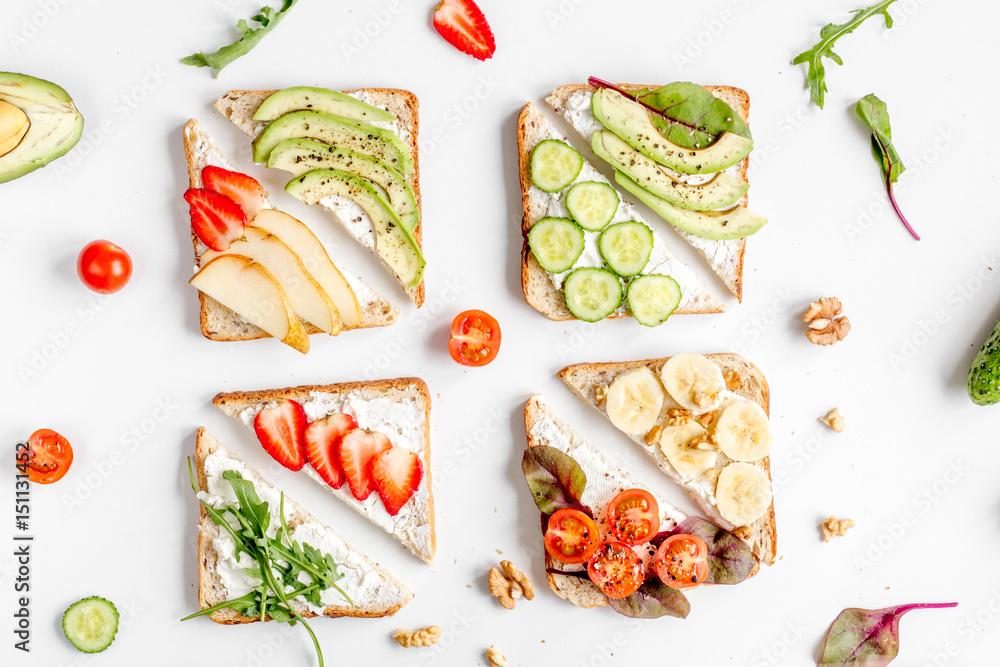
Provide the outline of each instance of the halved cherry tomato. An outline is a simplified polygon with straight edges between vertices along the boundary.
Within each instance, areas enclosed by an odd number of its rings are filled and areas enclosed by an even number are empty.
[[[17,449],[16,463],[19,472],[27,475],[30,481],[41,484],[49,484],[60,480],[67,472],[73,462],[73,450],[67,439],[55,431],[48,429],[38,429],[27,439],[27,449],[19,445]]]
[[[86,245],[79,254],[77,266],[79,277],[89,289],[102,294],[110,294],[121,290],[130,279],[132,272],[132,261],[127,252],[118,246],[106,240],[97,240]]]
[[[562,509],[555,512],[549,519],[544,539],[546,551],[552,558],[566,564],[580,564],[588,562],[600,544],[600,533],[595,521],[584,512],[573,509]]]
[[[469,366],[483,366],[491,362],[497,355],[501,342],[501,331],[497,320],[484,311],[478,310],[471,310],[460,313],[452,322],[449,349],[452,358],[458,363]]]
[[[620,541],[633,546],[646,543],[656,535],[660,525],[660,515],[657,501],[649,492],[642,489],[630,489],[620,493],[611,500],[607,511],[608,523],[615,538]]]
[[[698,536],[687,534],[676,534],[667,538],[656,552],[651,567],[664,584],[673,588],[683,590],[697,587],[704,583],[708,573],[707,550],[705,542]]]
[[[608,597],[619,599],[628,597],[640,588],[645,578],[643,562],[638,554],[628,545],[623,542],[603,542],[589,561],[587,570],[590,578]]]

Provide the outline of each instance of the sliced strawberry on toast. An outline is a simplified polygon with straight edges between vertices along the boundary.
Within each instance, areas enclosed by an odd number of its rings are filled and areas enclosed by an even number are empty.
[[[185,191],[184,198],[189,203],[192,227],[200,240],[213,250],[224,251],[234,242],[244,236],[247,217],[240,205],[228,197],[212,190],[201,188],[193,188]]]
[[[244,211],[247,221],[252,221],[264,207],[266,197],[264,189],[259,182],[246,174],[221,168],[213,165],[207,165],[202,172],[202,178],[205,188],[228,197],[237,203]]]
[[[338,451],[342,440],[350,432],[358,428],[358,423],[353,416],[343,413],[336,413],[323,419],[310,422],[305,430],[306,458],[310,464],[327,484],[334,489],[340,489],[346,479],[340,464]]]
[[[479,60],[487,60],[494,55],[496,48],[494,35],[481,9],[471,0],[442,0],[435,9],[433,20],[434,27],[447,41],[461,51]]]
[[[350,487],[353,496],[358,500],[366,500],[375,488],[372,475],[372,464],[376,456],[392,447],[387,436],[379,432],[362,429],[357,429],[350,432],[342,439],[338,453],[341,467]]]
[[[307,460],[305,434],[307,418],[302,407],[298,402],[288,399],[274,407],[262,409],[254,418],[254,431],[265,450],[279,463],[290,470],[297,471],[303,468]]]
[[[420,484],[423,474],[423,467],[420,457],[413,451],[404,447],[394,446],[378,454],[372,464],[372,476],[376,490],[383,504],[390,515],[395,516],[406,503],[412,498]]]

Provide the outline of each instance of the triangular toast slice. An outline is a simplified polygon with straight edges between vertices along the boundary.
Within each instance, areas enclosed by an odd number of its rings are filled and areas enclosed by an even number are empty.
[[[745,238],[724,241],[718,241],[702,238],[680,229],[674,228],[680,236],[699,252],[737,298],[742,301],[744,259],[746,242]],[[555,89],[546,101],[556,112],[562,115],[580,134],[589,143],[594,132],[602,126],[593,117],[590,101],[596,88],[588,85],[565,85]],[[705,86],[706,90],[724,101],[742,117],[744,121],[748,121],[750,102],[748,93],[741,89],[729,86]],[[746,183],[749,159],[745,158],[731,171]],[[631,91],[647,88],[654,89],[658,87],[629,84],[619,84],[620,89]],[[739,203],[746,205],[747,199],[745,195]]]
[[[324,590],[321,599],[327,606],[319,608],[301,599],[292,600],[293,607],[305,617],[326,616],[378,617],[392,615],[413,598],[413,594],[402,582],[367,556],[348,545],[339,535],[286,496],[284,500],[285,518],[294,538],[333,556],[343,577],[337,584],[352,598],[353,606],[333,589]],[[239,563],[232,558],[234,543],[226,531],[220,528],[202,506],[198,538],[199,601],[202,609],[245,595],[253,584],[241,570],[248,563]],[[252,481],[258,496],[268,502],[274,522],[280,503],[280,492],[231,451],[218,442],[204,427],[198,430],[196,446],[197,475],[200,498],[218,510],[236,502],[228,482],[221,476],[225,470],[237,470],[244,479]],[[259,617],[248,617],[234,609],[225,608],[215,612],[211,617],[215,622],[223,624],[239,624],[260,621]]]
[[[699,416],[684,410],[667,394],[662,410],[654,427],[648,433],[628,436],[654,460],[659,468],[689,493],[709,518],[728,530],[749,528],[750,535],[742,535],[750,543],[753,553],[761,561],[770,565],[775,562],[777,534],[773,498],[766,512],[749,526],[735,526],[721,515],[715,500],[715,479],[687,479],[674,468],[657,443],[656,437],[650,437],[651,431],[695,419]],[[623,362],[574,364],[561,370],[559,376],[571,391],[582,400],[608,418],[606,395],[607,390],[617,377],[646,366],[659,377],[660,371],[670,358]],[[768,383],[760,370],[740,355],[729,353],[705,355],[722,370],[729,397],[720,399],[719,407],[706,415],[706,424],[722,410],[729,400],[738,397],[757,403],[768,415],[770,396]],[[752,463],[764,471],[770,480],[769,456]],[[716,473],[730,464],[730,460],[719,451]]]
[[[566,304],[564,293],[561,287],[566,274],[553,274],[543,269],[530,250],[528,243],[528,233],[533,225],[546,216],[558,215],[549,211],[560,207],[559,200],[566,195],[546,193],[532,183],[530,169],[531,152],[537,144],[548,139],[566,140],[534,104],[529,103],[523,108],[518,121],[518,140],[520,179],[523,209],[522,230],[524,241],[522,251],[522,286],[526,301],[549,319],[560,321],[575,319]],[[671,252],[664,239],[622,195],[620,190],[593,167],[588,160],[584,160],[584,165],[576,180],[603,182],[615,187],[621,201],[614,221],[633,220],[646,224],[654,233],[654,246],[646,272],[668,275],[675,279],[681,288],[682,298],[674,314],[714,313],[723,312],[724,308],[692,270]],[[608,317],[613,318],[632,316],[624,305]],[[588,232],[588,243],[596,243],[596,233]]]
[[[552,411],[536,394],[529,399],[524,408],[524,418],[528,447],[545,446],[553,447],[567,454],[579,463],[587,476],[588,482],[581,500],[586,505],[594,510],[595,518],[602,529],[606,529],[604,512],[614,496],[625,490],[642,487],[631,479],[630,475],[615,464],[611,460],[558,417]],[[580,607],[587,608],[608,605],[607,598],[589,579],[555,574],[551,570],[578,571],[586,567],[566,565],[553,559],[546,552],[545,559],[548,584],[556,594]],[[684,513],[656,494],[652,492],[657,501],[662,517],[661,530],[670,530],[687,518]]]
[[[390,515],[374,491],[365,501],[356,500],[346,482],[339,490],[331,488],[309,464],[305,465],[304,472],[353,509],[399,541],[425,562],[432,563],[436,549],[435,521],[430,458],[430,393],[425,383],[419,377],[382,380],[245,392],[220,393],[212,401],[217,407],[252,430],[254,419],[260,410],[274,406],[286,399],[294,400],[301,404],[310,422],[342,411],[354,417],[360,427],[384,433],[393,445],[407,447],[419,455],[423,468],[423,477],[416,492],[394,517]]]
[[[208,295],[199,291],[200,305],[200,325],[203,335],[211,340],[224,341],[240,341],[270,337],[267,333]],[[202,187],[202,170],[209,164],[235,171],[239,171],[204,130],[198,121],[192,119],[184,127],[183,136],[191,189]],[[338,269],[347,281],[354,292],[361,309],[361,319],[354,328],[363,328],[389,326],[398,320],[399,310],[360,279],[338,265]],[[191,234],[195,255],[195,265],[200,268],[207,248],[192,230]],[[320,329],[307,322],[303,322],[307,333],[321,333]],[[274,208],[269,201],[265,201],[265,208]]]
[[[397,89],[374,88],[342,91],[389,112],[398,119],[395,123],[372,121],[374,125],[393,131],[410,150],[414,167],[412,173],[406,177],[415,195],[418,209],[422,210],[419,182],[419,157],[418,153],[419,105],[417,97],[411,92]],[[214,104],[215,108],[253,140],[266,127],[267,123],[253,120],[253,115],[265,100],[277,90],[258,91],[232,90],[219,97]],[[323,206],[361,245],[374,252],[374,231],[367,227],[362,227],[345,214],[345,209]],[[410,288],[403,287],[409,297],[418,307],[423,304],[425,296],[425,284],[422,280],[416,287]],[[422,221],[412,232],[418,246],[422,249],[422,234],[423,226]]]

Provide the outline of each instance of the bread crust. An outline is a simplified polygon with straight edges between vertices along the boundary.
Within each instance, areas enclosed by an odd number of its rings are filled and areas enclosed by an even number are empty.
[[[750,98],[748,92],[742,89],[725,85],[704,85],[705,89],[731,106],[749,124]],[[723,275],[719,273],[720,277],[737,299],[742,303],[744,261],[746,242],[745,238],[738,240],[738,249],[731,275]],[[562,106],[574,93],[582,91],[595,91],[596,88],[587,84],[570,84],[558,87],[546,98],[546,102],[558,113],[562,113]],[[615,86],[630,92],[645,89],[658,89],[661,85],[646,85],[621,83]],[[749,159],[744,159],[740,165],[739,176],[744,182],[748,182]],[[745,195],[742,202],[745,206],[748,200]]]
[[[427,485],[428,495],[428,521],[430,540],[427,547],[403,542],[416,556],[428,564],[432,564],[436,550],[436,524],[431,464],[430,423],[431,398],[429,388],[421,378],[409,377],[407,378],[385,379],[370,381],[355,381],[323,385],[308,385],[276,389],[219,393],[212,400],[213,404],[227,414],[238,419],[241,412],[248,407],[277,402],[287,399],[303,402],[308,400],[310,393],[345,394],[356,391],[399,399],[399,393],[414,392],[422,403],[424,411],[423,430],[423,479],[421,483]]]
[[[670,357],[634,361],[599,363],[583,363],[567,366],[557,374],[574,394],[607,417],[606,411],[594,401],[594,390],[598,385],[607,384],[622,373],[644,366],[658,373]],[[757,403],[770,415],[770,390],[766,379],[760,369],[740,355],[732,353],[706,354],[705,356],[722,368],[723,374],[733,371],[739,383],[733,391],[742,397]],[[750,543],[754,553],[762,562],[773,565],[777,555],[777,533],[773,495],[772,502],[766,513],[751,525],[752,535]],[[769,456],[755,463],[771,478]],[[691,497],[706,511],[712,511],[692,492]]]
[[[407,177],[416,197],[420,220],[412,235],[422,251],[423,212],[420,185],[419,154],[418,140],[419,132],[419,101],[415,94],[407,90],[387,88],[365,88],[341,91],[348,94],[362,92],[368,94],[376,104],[384,105],[400,122],[409,132],[408,145],[414,165],[413,173]],[[279,90],[256,91],[242,90],[232,90],[219,97],[213,105],[222,114],[253,139],[268,123],[251,120],[252,115],[266,98]],[[416,287],[404,290],[410,298],[419,308],[425,301],[425,279]]]
[[[217,593],[223,585],[211,571],[210,564],[215,557],[211,545],[213,532],[217,531],[214,521],[199,502],[200,514],[198,545],[199,577],[198,597],[201,608],[206,609],[223,600],[213,599],[213,592]],[[202,426],[198,431],[196,445],[197,478],[199,490],[207,491],[208,485],[205,469],[205,462],[208,456],[222,449],[226,456],[242,463],[256,482],[272,486],[255,470],[223,446]],[[414,596],[403,583],[385,573],[404,595],[404,599],[397,604],[382,610],[373,610],[354,607],[343,607],[327,606],[320,615],[306,608],[297,609],[305,619],[319,616],[373,618],[393,615]],[[228,625],[251,623],[261,621],[260,617],[248,617],[233,609],[221,609],[208,617],[217,623]],[[307,522],[320,522],[287,496],[284,503],[292,509],[292,515],[288,523],[291,528]],[[273,620],[268,616],[265,621]]]

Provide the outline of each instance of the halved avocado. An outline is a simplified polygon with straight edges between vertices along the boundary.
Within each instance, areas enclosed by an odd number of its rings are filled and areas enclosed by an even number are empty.
[[[330,196],[341,196],[352,200],[359,205],[373,223],[375,231],[375,252],[396,274],[407,289],[415,288],[421,282],[426,262],[417,243],[388,203],[369,181],[354,174],[336,169],[320,169],[305,173],[289,182],[284,189],[305,203],[313,205]]]
[[[272,149],[267,166],[287,171],[296,176],[318,169],[336,169],[356,174],[371,181],[382,189],[386,198],[408,231],[412,234],[419,223],[419,211],[413,189],[401,173],[384,162],[373,156],[309,139],[298,138],[283,141]]]
[[[643,189],[640,185],[619,170],[616,174],[616,181],[666,221],[681,229],[697,236],[713,240],[729,240],[742,238],[754,234],[767,223],[767,219],[749,211],[746,207],[738,206],[724,210],[699,212],[679,208]]]
[[[639,152],[663,165],[685,174],[707,174],[723,170],[736,164],[748,155],[753,146],[753,140],[728,132],[723,132],[713,144],[701,149],[691,149],[678,146],[662,136],[650,119],[648,110],[640,104],[611,89],[601,88],[594,93],[592,100],[592,109],[595,116],[604,126]]]
[[[716,173],[710,181],[700,185],[689,185],[675,178],[668,169],[638,152],[610,131],[597,131],[592,136],[592,150],[617,170],[622,172],[652,194],[684,209],[700,211],[716,209],[732,205],[739,201],[749,188],[749,184],[726,173]]]
[[[15,179],[45,165],[66,153],[75,146],[82,134],[84,121],[67,92],[54,83],[26,75],[8,72],[0,72],[0,100],[17,108],[1,111],[9,120],[9,125],[0,118],[0,128],[7,127],[7,136],[0,136],[0,141],[8,150],[0,155],[0,183]],[[12,139],[24,130],[23,123],[25,116],[29,125],[18,141]]]
[[[322,111],[347,118],[364,122],[379,121],[395,121],[396,117],[387,111],[366,103],[342,92],[316,87],[293,87],[275,92],[265,100],[253,115],[254,121],[271,121],[292,111],[301,110],[311,110]]]
[[[406,175],[413,173],[413,160],[410,152],[397,135],[388,130],[320,111],[295,111],[284,115],[269,124],[253,142],[253,160],[258,163],[267,162],[274,147],[286,140],[294,138],[310,138],[373,156],[384,161]]]

